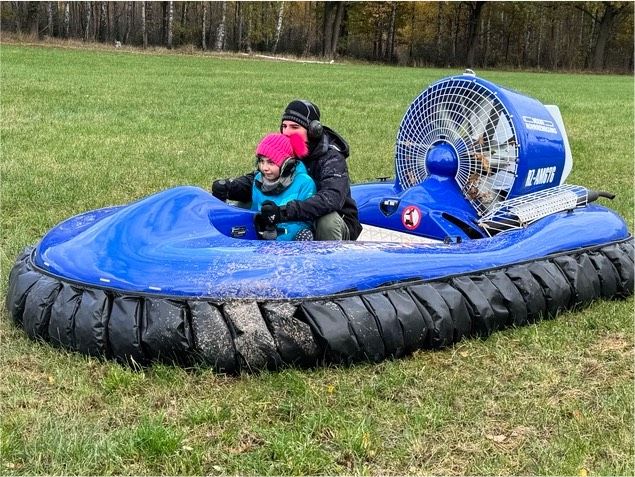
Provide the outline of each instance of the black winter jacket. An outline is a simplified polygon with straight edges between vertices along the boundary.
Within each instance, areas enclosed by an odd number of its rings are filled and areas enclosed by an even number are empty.
[[[316,144],[310,144],[310,154],[302,160],[316,184],[317,194],[303,201],[290,201],[285,208],[285,221],[312,221],[333,211],[340,212],[349,230],[351,240],[355,240],[361,232],[362,228],[358,218],[358,212],[356,204],[351,195],[350,184],[346,159],[349,155],[349,147],[347,143],[339,134],[327,127],[324,127],[324,134]],[[251,191],[255,173],[251,173],[229,181],[228,186],[228,199],[244,202],[251,202]]]

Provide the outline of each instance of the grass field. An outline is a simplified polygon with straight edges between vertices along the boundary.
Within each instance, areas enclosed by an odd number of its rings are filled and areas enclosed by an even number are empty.
[[[69,353],[30,340],[10,322],[4,307],[0,313],[0,473],[9,475],[76,474],[243,474],[634,475],[634,350],[633,298],[625,301],[598,302],[583,310],[560,315],[557,319],[496,334],[485,340],[468,340],[440,352],[419,352],[406,359],[382,363],[226,377],[204,369],[186,370],[161,364],[139,371]],[[458,71],[338,64],[332,65],[261,61],[250,59],[35,47],[0,44],[1,295],[4,302],[8,273],[18,252],[64,218],[89,209],[128,202],[175,185],[192,184],[207,187],[213,178],[234,176],[251,168],[257,139],[277,127],[282,107],[295,96],[313,99],[322,109],[323,122],[347,137],[353,152],[348,165],[355,182],[393,175],[393,147],[399,121],[412,99],[433,81]],[[574,166],[569,182],[617,193],[611,206],[624,215],[633,230],[633,77],[482,71],[483,77],[561,107],[574,155]]]

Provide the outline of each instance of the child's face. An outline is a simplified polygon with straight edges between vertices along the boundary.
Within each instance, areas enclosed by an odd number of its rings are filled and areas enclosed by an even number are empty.
[[[280,175],[280,167],[275,164],[268,158],[264,156],[260,156],[258,159],[258,168],[259,170],[267,180],[272,181],[276,180]]]

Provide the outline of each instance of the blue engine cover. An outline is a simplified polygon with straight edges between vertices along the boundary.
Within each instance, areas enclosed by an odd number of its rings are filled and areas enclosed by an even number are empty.
[[[471,217],[461,219],[473,222],[498,202],[560,185],[568,173],[567,154],[568,143],[559,118],[554,118],[549,109],[535,99],[469,74],[442,79],[424,90],[409,107],[399,127],[395,153],[396,179],[393,194],[398,195],[402,192],[423,184],[429,199],[425,203],[429,205],[442,204],[441,211],[448,205]],[[425,185],[430,181],[436,181],[434,185]]]
[[[565,160],[565,142],[563,134],[555,120],[545,106],[535,99],[511,90],[496,85],[481,79],[475,79],[481,84],[493,90],[509,112],[516,131],[516,135],[519,145],[519,157],[517,173],[517,178],[509,194],[508,199],[552,187],[561,183]]]
[[[421,184],[403,191],[393,183],[385,182],[355,185],[351,189],[353,197],[357,203],[362,223],[396,231],[439,240],[460,238],[465,239],[486,237],[484,233],[476,223],[476,215],[472,206],[465,198],[451,178],[439,176],[431,176]]]

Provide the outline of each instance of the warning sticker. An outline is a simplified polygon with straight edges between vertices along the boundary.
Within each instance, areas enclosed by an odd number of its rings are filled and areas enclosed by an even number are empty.
[[[413,230],[417,228],[420,224],[422,217],[421,211],[418,207],[414,206],[407,206],[402,213],[402,222],[405,227],[409,230]]]

